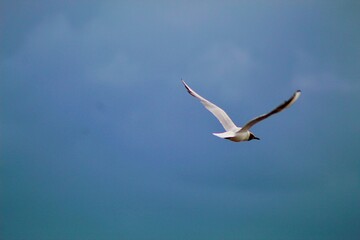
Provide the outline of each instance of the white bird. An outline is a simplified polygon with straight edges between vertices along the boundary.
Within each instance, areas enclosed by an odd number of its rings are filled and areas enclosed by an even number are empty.
[[[235,142],[248,141],[255,139],[260,140],[261,139],[257,137],[250,131],[250,128],[259,122],[269,117],[274,114],[278,113],[285,109],[289,107],[298,99],[301,94],[301,90],[298,90],[286,101],[268,113],[259,116],[251,120],[242,127],[237,127],[223,109],[222,109],[209,101],[198,94],[193,90],[182,80],[183,83],[189,94],[196,98],[200,100],[200,101],[205,107],[207,109],[218,119],[226,131],[221,133],[212,133],[214,135],[221,138],[230,140]]]

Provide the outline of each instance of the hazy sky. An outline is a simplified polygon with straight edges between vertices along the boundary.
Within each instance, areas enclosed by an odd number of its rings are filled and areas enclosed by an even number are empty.
[[[0,66],[0,240],[99,240],[103,239],[212,240],[273,240],[313,240],[358,239],[360,232],[360,8],[359,1],[66,1],[4,1],[0,3],[1,58]],[[271,110],[299,88],[304,93],[293,107],[255,126],[252,130],[262,141],[235,143],[214,137],[211,133],[223,130],[217,120],[197,101],[188,94],[180,82],[183,77],[192,88],[227,111],[237,125],[242,125],[253,117]]]

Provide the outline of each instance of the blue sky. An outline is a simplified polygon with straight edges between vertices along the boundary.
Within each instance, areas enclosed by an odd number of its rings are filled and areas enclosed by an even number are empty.
[[[0,239],[45,239],[230,239],[356,239],[360,234],[360,107],[360,28],[360,4],[356,1],[76,1],[5,1],[1,1],[0,112],[1,159]],[[221,125],[206,109],[186,92],[181,83],[183,77],[192,88],[227,111],[237,125],[241,125],[253,117],[272,109],[298,89],[302,89],[303,95],[292,108],[270,118],[252,129],[261,141],[234,143],[214,137],[211,133],[222,131]]]

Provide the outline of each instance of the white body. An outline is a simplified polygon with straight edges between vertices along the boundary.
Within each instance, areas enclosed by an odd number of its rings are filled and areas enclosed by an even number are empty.
[[[239,127],[237,131],[229,131],[221,133],[213,133],[213,135],[214,135],[221,138],[230,140],[235,142],[248,141],[250,136],[250,131],[239,131],[242,129],[240,128]]]

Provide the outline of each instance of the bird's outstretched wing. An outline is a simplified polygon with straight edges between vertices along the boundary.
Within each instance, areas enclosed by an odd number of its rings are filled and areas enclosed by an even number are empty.
[[[241,128],[240,132],[247,131],[253,126],[259,122],[269,117],[274,114],[278,113],[285,109],[289,107],[298,99],[301,94],[301,92],[302,91],[298,90],[291,96],[293,97],[290,98],[282,104],[280,105],[270,112],[266,114],[261,115],[253,119],[247,123]]]
[[[195,97],[200,100],[200,101],[205,107],[207,109],[218,119],[226,131],[234,130],[238,128],[236,126],[230,118],[226,113],[226,112],[219,107],[207,100],[198,94],[193,90],[182,80],[183,83],[189,94]]]

